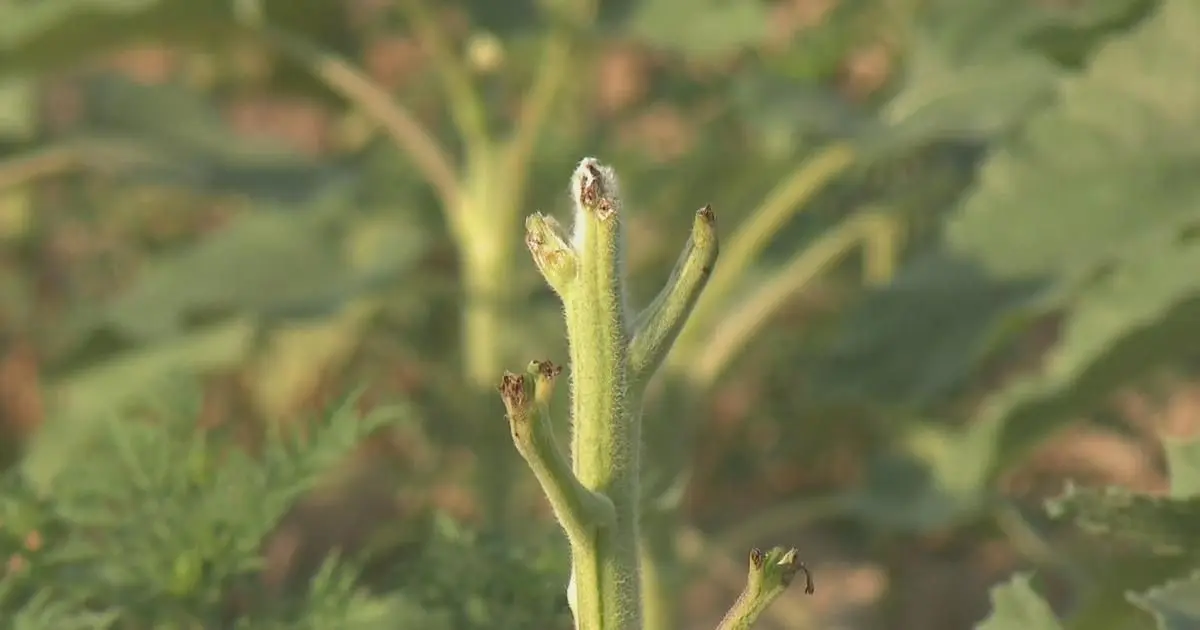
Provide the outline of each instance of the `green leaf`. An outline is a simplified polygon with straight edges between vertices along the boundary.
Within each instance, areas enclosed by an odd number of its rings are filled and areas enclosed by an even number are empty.
[[[1133,603],[1151,613],[1157,619],[1159,630],[1193,630],[1200,627],[1200,572],[1196,572],[1184,579],[1173,581],[1140,594],[1129,593],[1127,597]]]
[[[250,354],[257,329],[252,321],[241,319],[197,331],[174,340],[119,355],[99,365],[54,382],[50,391],[50,419],[35,437],[21,464],[23,471],[35,486],[43,488],[78,454],[79,446],[91,437],[99,423],[140,395],[165,375],[198,373],[240,364]]]
[[[900,300],[869,300],[833,356],[857,368],[857,376],[842,368],[831,391],[884,392],[883,404],[926,406],[940,393],[953,374],[972,375],[979,361],[1008,346],[1033,324],[1051,317],[1062,320],[1057,338],[1035,372],[1017,379],[985,401],[973,429],[998,436],[994,472],[1110,390],[1156,365],[1200,347],[1192,322],[1200,315],[1200,276],[1178,272],[1200,264],[1200,249],[1194,237],[1200,217],[1200,181],[1193,176],[1200,159],[1200,91],[1180,86],[1195,86],[1194,69],[1200,65],[1200,6],[1185,0],[1166,0],[1156,13],[1127,35],[1102,47],[1085,73],[1059,81],[1056,104],[1035,115],[1020,134],[1001,144],[982,168],[979,185],[950,220],[942,259],[975,269],[976,287],[954,284],[961,292],[941,289],[936,278],[948,268],[924,263],[902,273],[895,287],[919,287]],[[948,334],[956,339],[954,345],[940,343]],[[862,360],[870,356],[885,372]],[[953,314],[967,308],[961,320]]]
[[[1170,480],[1170,495],[1177,499],[1187,499],[1200,497],[1200,438],[1182,439],[1168,438],[1163,440]]]
[[[1018,574],[1006,583],[992,588],[990,594],[992,612],[987,619],[975,626],[976,630],[1061,630],[1062,626],[1046,601],[1031,587],[1029,574]]]
[[[902,87],[881,110],[881,119],[887,126],[881,137],[866,137],[868,144],[881,143],[884,148],[902,147],[937,139],[988,139],[1011,129],[1049,101],[1061,71],[1049,61],[1025,47],[1025,39],[1052,18],[1038,3],[985,0],[968,4],[944,0],[936,0],[915,17],[905,61]]]
[[[1057,105],[1034,117],[1021,137],[999,149],[982,169],[979,188],[948,227],[952,247],[967,253],[998,275],[1010,277],[1088,269],[1136,235],[1159,229],[1161,222],[1199,216],[1200,182],[1193,176],[1200,159],[1200,121],[1192,114],[1200,108],[1200,90],[1180,88],[1196,84],[1194,70],[1200,62],[1200,41],[1193,36],[1200,24],[1200,7],[1186,0],[1165,0],[1158,13],[1127,36],[1104,45],[1084,75],[1064,80],[1059,87]]]
[[[149,34],[193,38],[207,34],[223,22],[229,22],[229,8],[226,2],[192,2],[188,0],[42,0],[35,2],[20,0],[0,0],[0,13],[6,17],[0,24],[0,71],[40,69],[77,61],[96,53]]]
[[[645,0],[637,3],[628,25],[631,34],[651,45],[696,58],[721,57],[759,43],[767,35],[768,17],[765,6],[760,2],[749,0]]]
[[[349,282],[335,242],[301,217],[281,213],[259,212],[242,216],[234,223],[215,235],[176,255],[168,255],[145,271],[133,287],[118,297],[106,310],[106,321],[139,341],[167,338],[181,334],[190,315],[205,310],[254,311],[319,299]]]
[[[355,221],[342,216],[332,218],[321,209],[297,213],[261,211],[243,215],[220,232],[179,253],[166,255],[150,266],[128,290],[105,307],[100,321],[139,341],[163,340],[186,331],[189,321],[198,316],[247,314],[271,317],[307,317],[332,314],[353,297],[389,287],[417,261],[429,242],[406,216],[393,214],[383,219]],[[344,212],[341,204],[331,204],[329,211]],[[96,326],[95,322],[86,321],[81,326]]]
[[[1146,552],[1161,556],[1178,556],[1192,553],[1200,541],[1200,530],[1195,526],[1200,520],[1200,498],[1180,500],[1135,493],[1122,488],[1079,488],[1072,484],[1067,486],[1063,494],[1047,502],[1047,510],[1053,517],[1070,519],[1085,531],[1139,545]]]

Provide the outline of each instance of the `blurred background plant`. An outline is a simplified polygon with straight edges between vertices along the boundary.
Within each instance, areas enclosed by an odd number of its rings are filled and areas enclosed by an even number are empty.
[[[440,549],[434,523],[455,523],[458,545],[509,540],[552,521],[512,448],[493,387],[504,368],[565,355],[556,303],[537,277],[519,239],[526,213],[563,210],[566,175],[581,156],[596,155],[619,169],[632,204],[628,264],[640,302],[663,281],[697,207],[712,204],[722,233],[722,259],[647,408],[646,549],[649,630],[712,626],[741,586],[746,546],[799,544],[818,577],[817,598],[784,598],[769,611],[776,628],[967,628],[989,616],[989,587],[1016,571],[1038,569],[1037,589],[1070,628],[1153,628],[1145,607],[1196,612],[1195,582],[1128,599],[1125,594],[1187,577],[1193,557],[1125,549],[1065,521],[1140,523],[1169,548],[1198,548],[1188,491],[1158,500],[1189,467],[1185,439],[1200,431],[1200,384],[1196,373],[1200,248],[1200,152],[1199,7],[1187,0],[760,0],[320,1],[0,0],[0,419],[6,456],[33,488],[51,488],[109,418],[177,372],[202,383],[198,422],[256,443],[264,432],[361,385],[365,404],[405,400],[417,420],[371,435],[331,486],[297,504],[267,542],[302,550],[266,556],[270,575],[314,575],[329,549],[375,550],[428,531],[427,549]],[[1061,491],[1065,479],[1137,491],[1135,515]],[[992,630],[1030,623],[1000,613],[1036,598],[1026,577],[996,591]],[[412,571],[470,571],[452,563],[416,563]],[[428,584],[464,583],[429,572]]]

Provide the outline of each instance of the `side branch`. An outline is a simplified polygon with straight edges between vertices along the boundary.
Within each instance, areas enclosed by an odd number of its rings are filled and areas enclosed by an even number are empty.
[[[767,552],[757,549],[752,550],[749,557],[749,573],[746,587],[719,625],[717,630],[749,630],[754,624],[762,613],[790,584],[799,571],[805,574],[805,593],[812,594],[815,590],[811,575],[804,563],[799,561],[796,549],[785,549],[781,547],[776,547]]]
[[[447,151],[429,130],[411,113],[348,61],[301,38],[275,27],[264,25],[257,28],[267,42],[308,70],[331,89],[356,105],[381,126],[401,150],[407,153],[422,176],[433,188],[451,223],[455,221],[460,193],[456,169]]]
[[[563,527],[572,545],[590,545],[597,530],[603,527],[611,527],[616,518],[613,503],[604,495],[588,490],[578,481],[555,440],[549,415],[549,403],[555,379],[563,369],[549,362],[533,361],[528,368],[534,382],[532,397],[526,376],[506,373],[499,388],[507,412],[514,444],[531,469],[548,499],[557,519]]]
[[[469,150],[484,150],[490,143],[484,104],[468,73],[452,50],[441,25],[422,0],[404,0],[399,6],[428,47],[447,97],[451,116],[459,129]]]
[[[708,205],[697,212],[690,237],[667,283],[651,304],[638,315],[630,344],[629,355],[632,382],[644,384],[654,373],[670,350],[692,311],[711,274],[718,257],[719,249],[714,213]]]

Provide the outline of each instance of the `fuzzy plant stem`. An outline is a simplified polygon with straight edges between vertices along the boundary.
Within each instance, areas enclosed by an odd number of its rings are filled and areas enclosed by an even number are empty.
[[[639,558],[639,468],[641,452],[641,407],[646,387],[677,338],[711,274],[718,252],[714,212],[707,206],[696,213],[690,237],[670,277],[658,296],[641,312],[633,312],[625,295],[623,209],[616,174],[592,158],[583,159],[572,176],[570,192],[574,205],[574,224],[569,234],[551,217],[535,213],[526,221],[526,243],[541,274],[562,302],[569,344],[572,436],[569,461],[562,453],[552,433],[549,406],[552,388],[560,369],[548,362],[533,362],[525,375],[506,373],[500,387],[514,443],[536,477],[571,545],[572,570],[568,599],[579,630],[641,630],[643,626]],[[755,594],[743,597],[730,615],[734,623],[751,623],[766,601],[758,594],[775,593],[769,589],[784,558],[774,551],[761,555],[761,575],[750,575]]]

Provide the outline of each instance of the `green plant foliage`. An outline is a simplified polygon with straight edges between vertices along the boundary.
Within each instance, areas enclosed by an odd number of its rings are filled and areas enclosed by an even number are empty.
[[[1171,488],[1169,496],[1152,496],[1118,488],[1080,488],[1069,485],[1063,494],[1047,503],[1047,511],[1056,518],[1071,521],[1106,543],[1121,543],[1122,552],[1102,555],[1095,572],[1101,581],[1091,604],[1078,611],[1072,627],[1097,627],[1086,624],[1111,623],[1113,628],[1126,628],[1125,623],[1133,623],[1126,601],[1150,612],[1157,618],[1160,629],[1192,628],[1200,618],[1200,575],[1193,572],[1199,559],[1200,539],[1196,525],[1200,520],[1200,489],[1194,486],[1200,467],[1200,439],[1167,441]],[[1060,627],[1044,602],[1030,589],[1026,577],[1019,576],[1009,584],[993,591],[993,615],[978,628],[992,630],[1013,627]],[[1162,584],[1139,594],[1144,587],[1132,587],[1134,583]]]
[[[1039,596],[1030,584],[1031,578],[1028,574],[1017,574],[1006,583],[993,588],[990,595],[993,611],[987,619],[976,626],[976,630],[1061,630],[1062,627],[1050,606]]]
[[[1086,530],[1115,539],[1123,539],[1140,545],[1157,554],[1195,556],[1200,543],[1200,533],[1195,526],[1200,520],[1200,488],[1195,487],[1194,481],[1200,472],[1200,440],[1168,441],[1167,453],[1171,480],[1171,491],[1167,497],[1157,497],[1134,493],[1120,488],[1091,489],[1068,486],[1063,495],[1049,502],[1046,509],[1055,517],[1071,519]]]
[[[1140,594],[1129,594],[1129,600],[1153,614],[1158,623],[1159,630],[1189,630],[1200,626],[1200,571],[1182,579],[1173,581]]]
[[[1200,130],[1189,113],[1200,107],[1200,92],[1180,88],[1200,61],[1200,44],[1189,34],[1200,25],[1200,7],[1191,2],[1169,1],[1135,30],[1103,46],[1083,75],[1060,80],[1055,103],[1030,118],[1021,133],[996,147],[982,168],[978,184],[946,224],[945,248],[911,265],[892,286],[864,300],[860,314],[847,321],[847,335],[821,380],[828,390],[876,403],[925,410],[944,400],[985,362],[1047,316],[1060,320],[1058,336],[1033,371],[1018,376],[984,400],[971,427],[951,434],[958,448],[971,448],[974,460],[987,462],[975,484],[981,489],[1037,443],[1116,386],[1138,377],[1147,369],[1200,346],[1191,324],[1200,314],[1200,283],[1195,275],[1178,272],[1200,264],[1200,246],[1192,236],[1200,219],[1200,186],[1190,174],[1200,157]]]
[[[230,430],[198,430],[196,396],[190,389],[174,382],[104,427],[56,477],[45,492],[31,487],[13,470],[4,477],[0,550],[9,564],[0,583],[0,615],[18,620],[17,629],[187,627],[217,624],[246,629],[327,628],[383,629],[416,627],[440,630],[552,627],[563,618],[562,581],[562,551],[543,548],[534,556],[512,540],[484,539],[444,518],[431,534],[409,522],[390,524],[405,544],[422,550],[417,560],[372,570],[384,548],[369,548],[361,558],[329,558],[298,597],[268,591],[258,582],[263,544],[293,504],[324,481],[366,435],[411,419],[411,411],[403,406],[378,410],[361,417],[353,411],[355,396],[298,430],[272,429],[254,455],[236,443]]]
[[[120,43],[148,35],[174,34],[182,37],[190,24],[195,35],[204,35],[229,12],[228,5],[218,2],[188,2],[184,0],[51,0],[33,3],[16,0],[3,0],[0,7],[6,18],[0,25],[0,69],[9,70],[16,68],[45,67],[72,61],[80,56],[101,51]]]
[[[751,48],[761,42],[767,33],[768,21],[766,6],[756,1],[706,0],[700,2],[685,0],[644,0],[636,4],[627,27],[632,35],[652,45],[693,58],[717,58]]]
[[[1047,22],[1048,17],[1035,3],[984,1],[965,6],[959,2],[933,2],[915,18],[906,57],[902,87],[881,110],[882,119],[893,128],[891,142],[911,143],[915,140],[959,138],[988,139],[1017,123],[1052,94],[1059,71],[1052,63],[1023,47],[1024,37]]]

